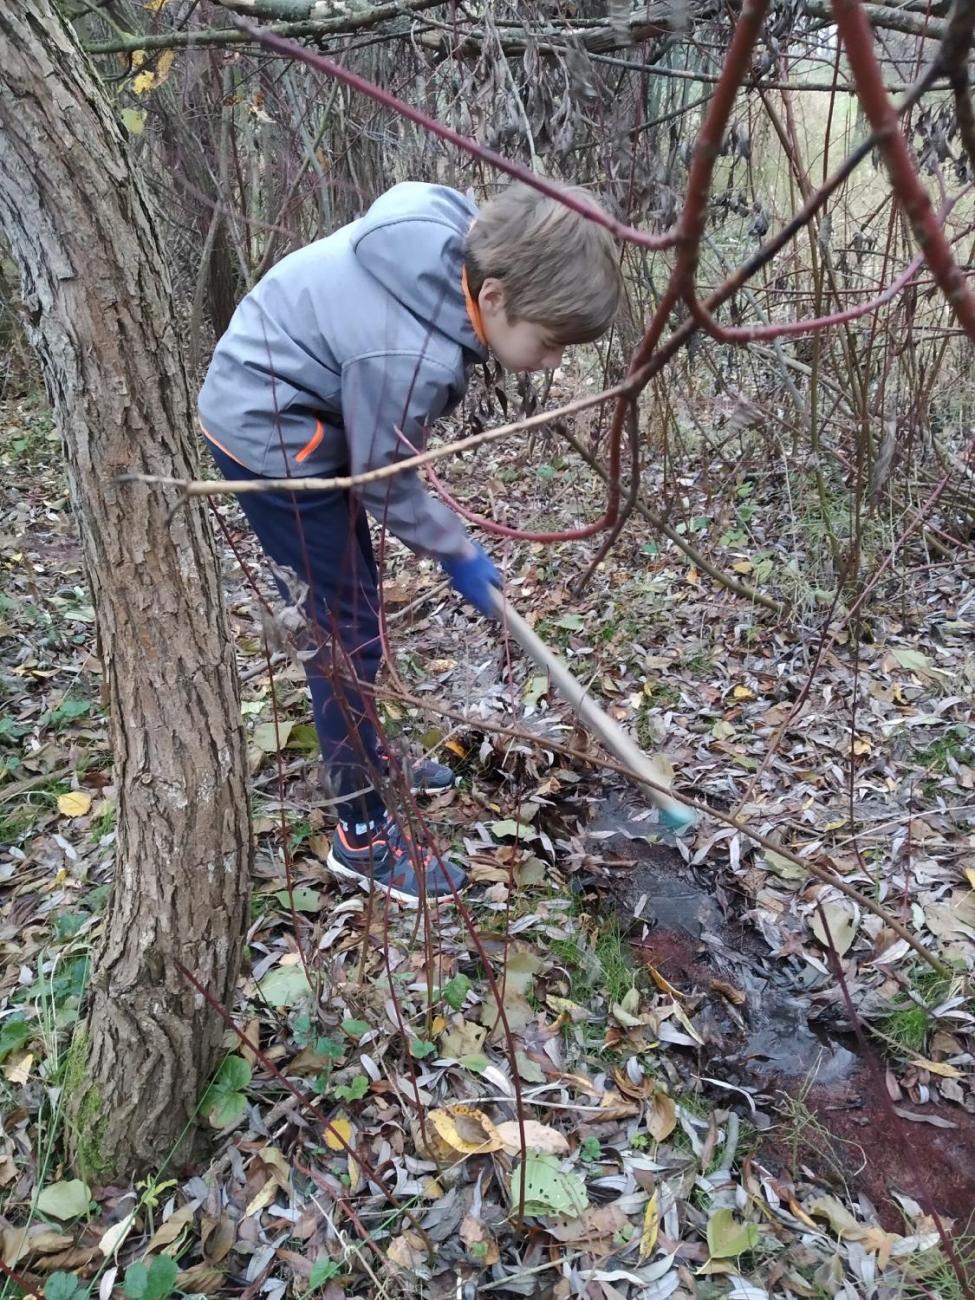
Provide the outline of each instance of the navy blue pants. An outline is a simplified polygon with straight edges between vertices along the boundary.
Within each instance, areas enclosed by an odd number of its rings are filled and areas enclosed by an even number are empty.
[[[303,660],[312,700],[314,722],[339,818],[350,823],[382,818],[384,802],[374,785],[381,772],[372,700],[364,699],[354,682],[374,683],[381,661],[378,577],[365,511],[349,492],[243,492],[236,498],[268,557],[277,565],[293,570],[309,587],[305,603],[309,644],[316,647],[315,655]],[[233,481],[258,477],[208,442],[213,459],[225,480]],[[279,592],[285,600],[292,600],[285,584],[274,574]]]

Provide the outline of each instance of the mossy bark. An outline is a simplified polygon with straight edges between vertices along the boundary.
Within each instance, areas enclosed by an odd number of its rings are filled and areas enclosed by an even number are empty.
[[[0,224],[21,272],[29,336],[39,356],[64,443],[70,487],[94,601],[118,792],[117,869],[102,940],[93,960],[86,1024],[73,1049],[67,1105],[69,1144],[75,1162],[103,1180],[157,1165],[169,1153],[191,1119],[219,1052],[223,1023],[177,969],[180,962],[224,1005],[232,1001],[246,918],[251,847],[238,681],[222,605],[217,554],[205,504],[182,504],[175,492],[118,483],[118,474],[130,469],[182,478],[197,473],[193,416],[169,280],[147,191],[90,65],[51,0],[20,0],[0,10]]]

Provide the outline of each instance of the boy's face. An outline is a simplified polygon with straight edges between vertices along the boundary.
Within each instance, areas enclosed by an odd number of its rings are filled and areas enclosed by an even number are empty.
[[[553,369],[560,365],[563,353],[563,345],[554,341],[542,323],[523,320],[512,323],[506,314],[503,287],[497,279],[489,278],[484,281],[477,299],[483,328],[489,346],[505,369],[520,372]]]

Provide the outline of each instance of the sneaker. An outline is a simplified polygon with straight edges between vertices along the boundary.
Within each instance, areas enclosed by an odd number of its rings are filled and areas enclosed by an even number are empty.
[[[423,850],[404,834],[393,820],[387,819],[364,846],[356,847],[341,824],[335,830],[326,864],[329,870],[338,877],[352,880],[367,890],[374,889],[383,891],[391,898],[408,907],[417,908],[422,894],[429,898],[450,898],[466,884],[466,872],[450,860],[428,850]]]
[[[408,767],[411,794],[431,796],[444,793],[454,788],[458,779],[450,767],[430,759],[410,764],[398,755],[392,757],[386,750],[380,750],[380,757],[387,765],[393,762],[400,763],[404,768]]]

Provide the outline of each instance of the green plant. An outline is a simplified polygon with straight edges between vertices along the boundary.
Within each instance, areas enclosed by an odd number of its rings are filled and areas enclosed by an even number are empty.
[[[167,1255],[160,1255],[153,1258],[148,1268],[141,1260],[130,1264],[126,1270],[122,1289],[128,1300],[166,1300],[174,1293],[176,1280],[179,1270],[176,1261]]]
[[[310,1293],[318,1289],[341,1273],[341,1266],[335,1261],[326,1256],[321,1256],[315,1261],[309,1278],[308,1289]]]
[[[238,1122],[244,1112],[246,1101],[244,1090],[250,1082],[253,1068],[241,1056],[229,1055],[222,1061],[213,1081],[206,1089],[200,1103],[200,1108],[212,1126],[221,1129],[231,1127]]]
[[[601,1145],[597,1137],[590,1135],[583,1139],[580,1145],[580,1156],[583,1161],[590,1162],[594,1162],[601,1158],[602,1150]]]
[[[53,1273],[47,1280],[44,1289],[44,1300],[87,1300],[90,1294],[89,1288],[83,1286],[76,1276],[61,1271]]]
[[[347,1102],[359,1100],[365,1096],[370,1086],[370,1082],[366,1075],[357,1075],[349,1085],[337,1085],[332,1090],[335,1096]]]

